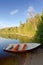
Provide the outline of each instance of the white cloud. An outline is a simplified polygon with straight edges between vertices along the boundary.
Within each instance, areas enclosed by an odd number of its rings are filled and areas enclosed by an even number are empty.
[[[10,15],[14,15],[19,12],[18,11],[17,9],[12,11],[11,10]]]
[[[27,11],[29,12],[33,12],[34,11],[34,7],[30,6]]]
[[[27,10],[27,15],[34,15],[35,11],[34,7],[33,6],[29,6]]]

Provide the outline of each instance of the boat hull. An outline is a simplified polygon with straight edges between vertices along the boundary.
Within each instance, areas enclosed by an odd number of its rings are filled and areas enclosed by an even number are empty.
[[[19,53],[25,53],[30,52],[40,47],[40,44],[38,43],[27,43],[26,46],[27,44],[27,48],[25,50],[21,51],[21,49],[23,45],[24,44],[20,44],[20,49],[19,47],[18,51],[14,51],[8,48],[8,47],[13,45],[14,46],[17,44],[11,44],[6,48],[2,49],[7,52],[16,54]]]

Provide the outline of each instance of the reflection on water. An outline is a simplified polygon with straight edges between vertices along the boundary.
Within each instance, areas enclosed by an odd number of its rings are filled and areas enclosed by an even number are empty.
[[[25,42],[29,43],[27,42],[32,42],[32,38],[31,40],[30,38],[26,36],[22,36],[15,34],[17,35],[11,34],[4,34],[0,36],[6,38],[10,39],[8,38],[13,39],[17,39],[15,40],[19,39],[19,41],[23,43]]]

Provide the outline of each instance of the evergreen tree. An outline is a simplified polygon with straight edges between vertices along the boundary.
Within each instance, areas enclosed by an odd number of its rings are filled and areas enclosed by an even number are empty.
[[[43,13],[41,16],[41,20],[38,26],[38,27],[35,37],[35,42],[38,42],[42,44],[43,46]]]

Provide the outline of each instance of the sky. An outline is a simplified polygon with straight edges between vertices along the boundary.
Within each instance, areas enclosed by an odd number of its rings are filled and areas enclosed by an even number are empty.
[[[43,0],[0,0],[0,28],[10,27],[19,26],[20,25],[20,21],[22,21],[22,23],[25,23],[27,18],[31,17],[30,16],[29,14],[30,12],[35,13],[41,13],[43,10]]]

